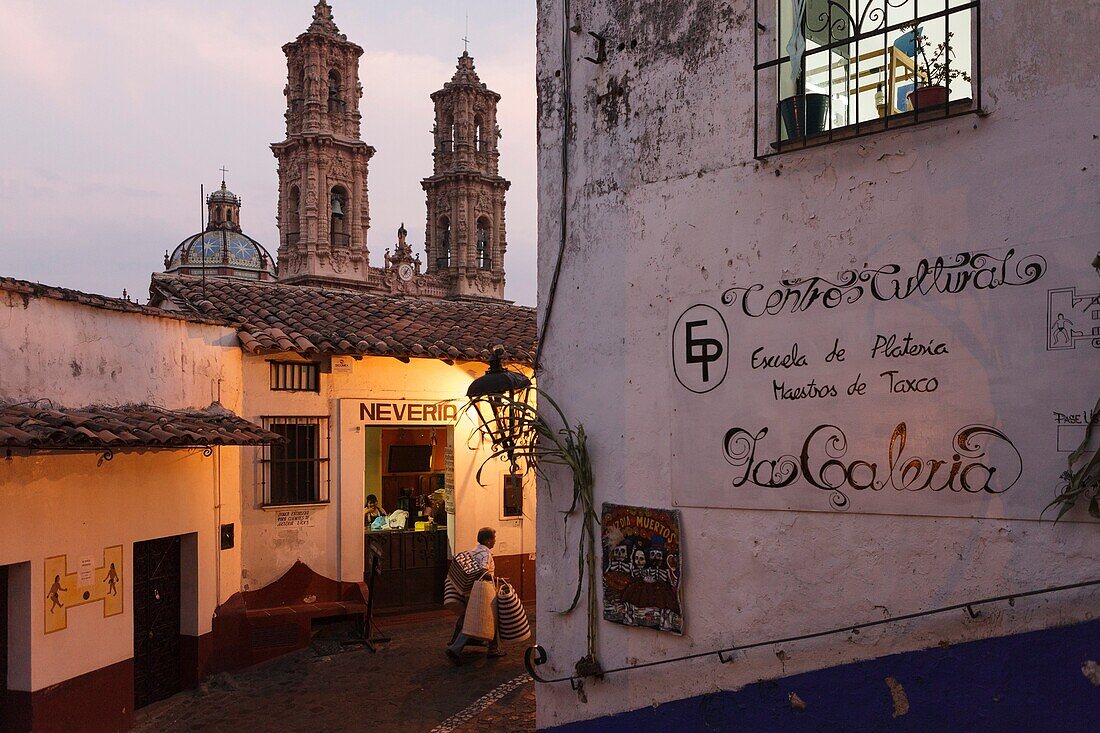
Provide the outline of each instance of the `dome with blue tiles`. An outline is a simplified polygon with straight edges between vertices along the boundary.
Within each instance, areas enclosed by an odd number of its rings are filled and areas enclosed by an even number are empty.
[[[165,253],[165,272],[210,277],[231,277],[253,280],[274,280],[276,276],[276,262],[260,243],[242,232],[239,217],[241,199],[228,189],[223,178],[220,189],[207,197],[208,219],[206,231],[192,235],[181,242],[170,255]]]

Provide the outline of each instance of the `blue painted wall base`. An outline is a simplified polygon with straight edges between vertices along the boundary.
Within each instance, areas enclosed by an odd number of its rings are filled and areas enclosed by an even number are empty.
[[[923,733],[943,731],[1074,732],[1100,731],[1100,688],[1086,679],[1081,666],[1088,660],[1100,661],[1100,619],[1070,626],[964,643],[945,648],[902,653],[750,685],[735,692],[720,692],[543,730],[547,733],[582,733],[637,730],[647,733],[680,733],[684,731],[712,731],[758,733],[908,731]],[[905,714],[894,717],[895,707],[886,678],[892,678],[903,687],[909,708]],[[793,691],[806,704],[803,711],[793,709],[787,695]],[[626,672],[594,685],[612,685]]]

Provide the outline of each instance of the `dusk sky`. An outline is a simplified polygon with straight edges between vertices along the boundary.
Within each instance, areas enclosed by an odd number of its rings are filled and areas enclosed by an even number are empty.
[[[242,198],[242,229],[276,254],[276,162],[268,146],[284,138],[286,65],[281,48],[309,26],[315,0],[96,0],[3,0],[0,4],[0,130],[5,143],[0,152],[0,241],[4,255],[1,275],[117,296],[125,289],[142,303],[147,298],[150,272],[163,270],[163,254],[200,228],[200,183],[210,192],[220,181],[220,166],[228,167],[227,186]],[[416,253],[423,251],[425,205],[420,180],[432,172],[432,93],[452,77],[469,14],[470,52],[482,81],[502,95],[498,117],[502,130],[500,172],[513,183],[507,197],[506,297],[531,306],[535,301],[535,172],[534,3],[511,0],[329,0],[339,29],[366,51],[360,61],[362,138],[377,149],[369,174],[371,264],[381,267],[384,250],[394,245],[397,227],[404,221]]]

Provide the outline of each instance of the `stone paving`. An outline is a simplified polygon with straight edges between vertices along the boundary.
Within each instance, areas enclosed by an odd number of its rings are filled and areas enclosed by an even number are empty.
[[[134,730],[143,733],[166,731],[241,731],[333,733],[344,731],[467,733],[487,731],[510,733],[534,732],[534,686],[523,670],[522,656],[527,642],[507,646],[508,656],[489,660],[482,649],[466,650],[463,667],[452,666],[442,651],[455,622],[453,615],[441,613],[382,622],[382,631],[392,639],[373,653],[361,646],[342,645],[338,640],[317,640],[312,647],[236,673],[214,675],[200,687],[137,711]]]
[[[525,676],[522,684],[511,690],[494,704],[472,716],[470,720],[450,729],[455,733],[488,733],[507,732],[526,733],[535,731],[535,694],[534,683],[530,678]],[[447,733],[445,724],[435,733]]]

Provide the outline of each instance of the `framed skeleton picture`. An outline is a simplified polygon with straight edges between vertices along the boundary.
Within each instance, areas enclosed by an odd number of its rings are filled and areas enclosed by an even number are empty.
[[[643,626],[679,634],[683,633],[682,574],[679,511],[617,505],[605,503],[602,507],[602,571],[604,591],[604,619],[630,626]]]

